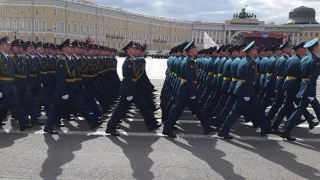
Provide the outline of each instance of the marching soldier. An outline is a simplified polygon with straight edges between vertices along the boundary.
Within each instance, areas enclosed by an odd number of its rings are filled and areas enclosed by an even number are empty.
[[[13,81],[14,77],[14,69],[11,58],[9,55],[10,51],[10,43],[7,37],[4,37],[0,39],[0,64],[1,62],[0,71],[0,103],[2,106],[0,110],[1,111],[3,111],[3,106],[7,110],[6,106],[9,106],[19,123],[20,129],[20,131],[24,131],[25,129],[30,128],[33,126],[29,124],[29,121],[26,115],[25,115],[17,94],[17,91]]]
[[[263,111],[259,108],[257,100],[254,94],[254,86],[256,75],[256,65],[254,59],[257,55],[257,49],[254,45],[255,42],[253,41],[243,50],[247,54],[245,58],[239,63],[238,68],[237,77],[238,81],[235,88],[234,92],[236,96],[236,100],[234,105],[230,113],[224,122],[219,131],[218,136],[222,137],[226,139],[231,139],[233,138],[229,133],[232,126],[235,122],[241,115],[245,111],[250,111],[258,122],[261,129],[261,135],[266,135],[269,131],[269,125],[267,122],[266,117]]]
[[[121,115],[125,114],[129,103],[133,102],[135,104],[142,114],[149,131],[152,131],[160,127],[162,125],[157,124],[157,120],[155,118],[153,114],[149,109],[144,99],[143,98],[143,94],[139,90],[140,87],[137,87],[137,82],[141,76],[144,72],[136,58],[137,54],[137,47],[135,42],[132,41],[126,45],[123,49],[127,54],[127,58],[123,64],[123,79],[121,84],[120,93],[120,100],[107,125],[106,132],[113,136],[117,136],[121,135],[115,130],[117,126],[120,121]]]
[[[264,47],[260,47],[258,50],[258,56],[255,60],[255,61],[257,65],[257,75],[255,85],[255,93],[258,98],[258,96],[261,90],[260,80],[261,76],[261,63],[262,59],[266,56],[266,51]]]
[[[302,47],[308,49],[310,53],[301,60],[300,68],[301,72],[301,83],[299,91],[297,95],[300,99],[300,102],[298,106],[289,118],[284,127],[281,133],[281,137],[285,138],[290,141],[295,141],[296,139],[295,137],[291,136],[290,132],[292,131],[294,127],[298,124],[300,119],[302,115],[305,111],[310,102],[313,107],[318,118],[320,117],[320,106],[318,101],[316,97],[316,92],[317,80],[319,75],[320,61],[319,57],[316,54],[320,52],[318,41],[320,39],[316,38],[303,45],[305,46]],[[308,125],[316,126],[320,123],[318,122],[311,122],[313,123]]]
[[[63,115],[63,110],[66,104],[73,104],[74,108],[79,111],[86,120],[90,128],[93,129],[98,126],[102,124],[94,114],[88,110],[84,103],[80,97],[77,92],[75,81],[76,81],[75,76],[75,66],[72,60],[72,51],[70,41],[70,39],[65,40],[60,46],[60,50],[62,50],[62,54],[57,62],[56,71],[57,85],[54,104],[51,112],[45,125],[44,132],[51,134],[57,134],[58,132],[53,129],[53,126],[58,123]]]
[[[164,128],[162,133],[170,137],[174,138],[177,136],[173,132],[175,123],[179,118],[184,111],[186,104],[190,109],[190,110],[196,114],[200,121],[204,129],[204,134],[209,134],[212,130],[211,126],[210,128],[209,122],[206,116],[204,111],[201,109],[197,103],[196,96],[196,88],[198,72],[195,60],[195,57],[197,53],[196,47],[192,41],[184,49],[187,53],[189,57],[185,58],[181,64],[181,82],[178,91],[177,97],[177,101],[167,121],[165,121]]]
[[[281,107],[278,112],[276,117],[273,119],[271,127],[272,127],[274,133],[276,134],[280,134],[279,130],[278,129],[285,116],[289,117],[294,110],[294,103],[299,105],[300,99],[296,97],[299,90],[301,80],[300,63],[301,59],[305,56],[306,52],[306,49],[302,47],[305,45],[305,41],[292,48],[295,50],[295,55],[291,57],[286,61],[284,73],[284,78],[285,78],[283,86],[283,91],[285,96]],[[313,120],[315,117],[312,115],[305,109],[303,113],[303,115],[308,122],[309,123],[309,127],[310,129],[314,127],[315,123]],[[288,138],[291,139],[290,137],[288,134]]]

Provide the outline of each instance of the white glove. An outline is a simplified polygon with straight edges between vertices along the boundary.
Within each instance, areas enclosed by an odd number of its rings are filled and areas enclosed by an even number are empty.
[[[249,101],[250,99],[250,97],[244,97],[245,102],[246,101]]]
[[[297,98],[299,98],[300,100],[301,96],[301,95],[297,94],[296,97]]]
[[[40,85],[43,89],[43,84],[41,84]]]
[[[63,100],[67,100],[69,97],[68,93],[67,95],[63,95],[62,98]]]
[[[133,97],[134,96],[129,96],[126,98],[128,101],[132,101]]]
[[[191,97],[189,98],[191,99],[195,99],[197,97],[195,96]]]
[[[0,92],[0,98],[2,98],[2,92]]]
[[[310,101],[311,103],[314,99],[314,97],[308,97],[308,98]]]

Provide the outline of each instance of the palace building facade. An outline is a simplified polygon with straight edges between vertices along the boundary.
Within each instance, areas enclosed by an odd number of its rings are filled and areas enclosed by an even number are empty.
[[[224,23],[215,23],[195,21],[180,21],[159,17],[135,13],[116,8],[101,6],[95,4],[89,0],[0,0],[0,36],[9,36],[10,39],[20,38],[24,40],[28,40],[57,43],[58,44],[69,38],[72,40],[76,39],[85,41],[89,37],[92,43],[108,46],[112,48],[120,49],[127,43],[132,40],[136,41],[147,46],[148,50],[167,50],[178,44],[187,41],[195,40],[197,45],[201,47],[205,32],[218,44],[223,44],[233,42],[239,34],[245,33],[260,32],[263,34],[271,32],[280,33],[282,38],[281,41],[290,40],[293,45],[305,39],[313,37],[318,37],[320,33],[320,26],[317,24],[305,24],[267,25],[262,21],[258,21],[255,15],[244,15],[245,11],[243,11]]]

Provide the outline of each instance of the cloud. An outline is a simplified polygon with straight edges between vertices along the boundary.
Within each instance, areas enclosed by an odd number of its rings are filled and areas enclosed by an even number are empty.
[[[138,1],[130,0],[93,0],[97,5],[101,5],[113,7],[122,7],[122,9],[139,13],[181,20],[193,20],[208,21],[222,23],[227,20],[232,18],[233,14],[238,13],[248,4],[247,12],[256,14],[258,19],[268,22],[274,22],[278,24],[285,23],[288,19],[289,11],[295,8],[303,5],[304,6],[315,8],[317,13],[316,18],[320,23],[320,2],[316,0],[218,0],[214,1],[210,0],[169,0],[156,0],[152,1],[148,0],[142,0]]]

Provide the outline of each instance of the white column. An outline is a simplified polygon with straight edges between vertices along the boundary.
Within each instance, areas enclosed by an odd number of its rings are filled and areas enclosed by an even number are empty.
[[[298,33],[297,41],[296,44],[299,44],[300,42],[300,33]]]
[[[222,32],[223,31],[219,30],[219,43],[222,44],[221,39],[222,41]]]
[[[232,43],[230,42],[231,38],[231,31],[228,31],[228,43]]]
[[[295,40],[295,33],[292,33],[291,40],[290,44],[294,44]]]
[[[223,36],[223,41],[225,45],[226,43],[226,31],[224,29]]]
[[[217,40],[218,31],[216,29],[215,31],[215,39],[214,39],[216,43],[218,43]]]
[[[197,44],[198,33],[196,29],[195,32],[195,41]]]
[[[213,40],[213,29],[211,32],[211,36],[210,36]]]

